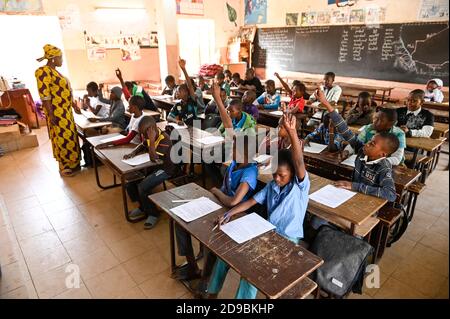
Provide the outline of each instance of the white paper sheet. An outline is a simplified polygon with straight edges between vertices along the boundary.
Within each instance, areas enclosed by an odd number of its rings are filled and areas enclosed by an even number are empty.
[[[213,212],[221,208],[222,207],[208,198],[203,197],[190,201],[191,202],[176,207],[170,210],[175,214],[186,222],[190,222]]]
[[[188,128],[184,123],[183,125],[179,125],[175,123],[167,123],[167,126],[170,126],[174,128],[175,129],[186,129]]]
[[[150,161],[150,158],[148,153],[145,153],[134,157],[130,159],[124,159],[121,161],[131,166],[138,166],[142,164],[144,164]]]
[[[174,97],[171,95],[159,95],[157,96],[151,96],[152,98],[163,99],[169,99]]]
[[[319,107],[320,106],[320,102],[318,101],[314,102],[310,105],[313,107]]]
[[[107,143],[111,142],[116,141],[125,137],[124,135],[119,134],[105,139],[103,139],[101,141],[101,143]]]
[[[270,223],[256,213],[252,213],[236,220],[234,220],[220,227],[221,230],[239,244],[241,244],[245,242],[261,235],[275,228],[275,226]]]
[[[90,118],[100,118],[90,111],[88,111],[81,109],[81,113],[87,118],[89,119]]]
[[[218,143],[224,141],[224,138],[221,136],[216,136],[210,135],[212,136],[207,136],[202,138],[198,138],[197,141],[204,145],[208,145]]]
[[[347,201],[351,198],[357,194],[351,191],[345,190],[347,189],[338,188],[332,185],[327,185],[309,196],[310,199],[315,201],[328,207],[335,208],[341,205]]]
[[[355,162],[357,155],[355,154],[353,155],[352,155],[345,160],[341,162],[341,164],[346,165],[351,167],[355,167]]]
[[[261,154],[261,155],[254,157],[253,160],[258,163],[265,163],[271,160],[272,158],[272,156],[267,154]]]
[[[283,114],[283,112],[281,111],[271,111],[270,114],[277,115],[278,116],[282,116]]]
[[[316,143],[310,142],[310,146],[306,146],[305,144],[304,151],[305,152],[317,154],[320,153],[326,148],[327,148],[327,145],[324,145]]]

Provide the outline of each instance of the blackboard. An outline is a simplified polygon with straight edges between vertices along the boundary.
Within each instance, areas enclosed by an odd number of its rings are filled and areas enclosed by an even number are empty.
[[[272,70],[304,72],[322,74],[329,71],[333,71],[339,76],[345,76],[414,83],[423,83],[432,78],[441,78],[448,86],[449,66],[449,23],[429,23],[383,24],[374,26],[366,25],[351,25],[304,27],[260,28],[257,32],[254,43],[253,66],[258,67],[268,67]]]

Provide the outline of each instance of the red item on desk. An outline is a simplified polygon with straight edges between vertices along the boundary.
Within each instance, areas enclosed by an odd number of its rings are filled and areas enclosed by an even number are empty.
[[[13,125],[17,123],[17,120],[7,119],[0,119],[0,126],[8,126]]]

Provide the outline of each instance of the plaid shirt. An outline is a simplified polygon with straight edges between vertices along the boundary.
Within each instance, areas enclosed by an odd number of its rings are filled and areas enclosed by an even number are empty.
[[[352,178],[352,190],[369,195],[375,196],[393,202],[396,200],[396,192],[392,170],[392,166],[386,158],[382,158],[371,162],[367,162],[367,158],[363,151],[363,147],[365,143],[358,139],[356,135],[348,128],[347,124],[340,114],[336,112],[331,112],[330,117],[333,123],[337,123],[336,128],[337,132],[341,134],[344,139],[350,143],[357,153],[357,157],[355,163],[355,167]]]

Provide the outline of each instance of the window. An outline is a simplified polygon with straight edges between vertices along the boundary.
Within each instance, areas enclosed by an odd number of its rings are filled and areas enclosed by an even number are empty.
[[[178,25],[179,47],[180,56],[187,61],[187,69],[190,74],[198,74],[201,65],[208,63],[215,63],[215,25],[213,20],[201,19],[178,19]]]

